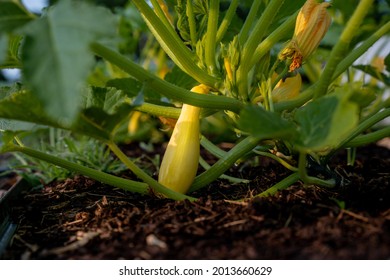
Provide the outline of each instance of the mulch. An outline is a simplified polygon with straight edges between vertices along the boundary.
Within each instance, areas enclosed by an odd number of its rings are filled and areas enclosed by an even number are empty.
[[[329,189],[297,183],[271,197],[255,197],[260,193],[287,175],[285,169],[271,160],[263,160],[256,166],[240,166],[230,170],[229,175],[250,177],[251,183],[233,185],[225,180],[219,180],[192,195],[200,198],[196,202],[178,201],[128,193],[80,176],[48,184],[42,188],[31,191],[13,203],[12,218],[19,227],[2,259],[299,259],[390,259],[390,149],[373,145],[359,148],[354,166],[347,166],[345,153],[340,154],[332,163],[332,168],[348,182],[345,186]]]

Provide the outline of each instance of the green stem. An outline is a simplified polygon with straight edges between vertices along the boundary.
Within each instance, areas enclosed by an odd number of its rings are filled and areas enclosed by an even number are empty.
[[[182,108],[178,108],[172,107],[159,105],[144,102],[139,106],[138,106],[133,109],[135,110],[149,114],[149,115],[158,116],[169,118],[178,119],[180,115],[181,109]],[[213,109],[202,109],[200,115],[200,119],[207,117],[214,114],[216,111]]]
[[[113,50],[98,43],[91,44],[91,49],[98,55],[115,65],[141,82],[146,84],[149,87],[169,98],[175,99],[184,103],[199,107],[225,110],[229,110],[237,113],[245,106],[241,102],[235,99],[222,96],[197,94],[179,87],[163,80],[149,72],[124,56]]]
[[[166,28],[171,34],[171,35],[175,37],[177,35],[174,29],[169,21],[166,16],[166,14],[165,14],[157,0],[151,0],[151,2],[154,8],[154,10],[159,19],[162,21]]]
[[[206,36],[205,45],[205,61],[210,74],[217,75],[216,60],[216,41],[217,29],[219,13],[219,0],[210,0],[210,5],[208,19]]]
[[[306,167],[307,160],[306,158],[307,154],[303,152],[300,152],[299,155],[298,170],[299,178],[306,184],[311,184],[331,188],[335,187],[336,183],[334,179],[327,180],[323,180],[319,178],[310,176],[307,174]]]
[[[254,53],[258,46],[262,40],[273,20],[278,11],[284,2],[284,0],[272,0],[266,7],[261,16],[258,20],[252,31],[250,36],[246,42],[243,46],[242,61],[241,63],[245,65],[249,65]]]
[[[345,146],[350,147],[356,147],[376,142],[386,137],[390,137],[390,126],[389,126],[382,129],[363,135],[358,136],[354,139],[348,142]]]
[[[255,153],[262,156],[268,157],[275,160],[276,161],[291,171],[295,172],[299,171],[297,170],[299,169],[291,165],[287,162],[279,157],[271,153],[267,152],[257,151],[255,149],[254,153]]]
[[[298,181],[300,177],[298,173],[293,173],[281,181],[254,197],[262,197],[271,196],[277,193],[278,191],[286,189]]]
[[[198,40],[197,35],[196,25],[194,13],[193,9],[193,5],[192,0],[187,0],[186,10],[186,14],[188,19],[190,32],[191,43],[193,48],[195,48]]]
[[[108,142],[107,145],[116,156],[139,178],[149,185],[155,191],[162,194],[171,199],[176,200],[182,200],[187,199],[191,201],[197,200],[196,198],[190,197],[179,193],[169,189],[165,187],[159,183],[151,177],[140,168],[125,155],[114,142]]]
[[[230,25],[239,3],[239,0],[232,0],[228,9],[218,29],[216,39],[216,45],[220,43],[222,40],[229,26]]]
[[[248,15],[240,31],[239,36],[239,41],[241,45],[245,45],[244,44],[247,40],[249,36],[250,31],[253,25],[257,15],[257,13],[259,9],[262,2],[262,0],[254,0],[251,7]]]
[[[180,68],[199,82],[212,87],[218,87],[219,81],[198,67],[195,61],[196,59],[195,55],[187,48],[176,33],[172,34],[169,30],[150,7],[144,0],[133,0],[132,2],[137,6],[149,28],[164,50]]]
[[[218,178],[222,179],[227,180],[231,183],[235,184],[244,183],[246,184],[250,182],[249,180],[245,179],[238,178],[230,176],[223,174]],[[201,157],[200,156],[199,162],[202,167],[206,170],[208,170],[212,167]]]
[[[332,81],[334,81],[338,77],[345,71],[362,55],[377,41],[385,35],[389,33],[390,31],[390,21],[389,21],[381,27],[373,34],[368,38],[358,47],[351,51],[338,65],[332,77]]]
[[[209,152],[213,155],[218,158],[222,158],[225,157],[226,153],[228,153],[221,149],[210,141],[204,136],[202,134],[201,138],[200,143],[202,147],[203,147]]]
[[[361,0],[358,5],[335,46],[334,46],[328,59],[328,61],[318,83],[315,94],[314,98],[318,98],[326,94],[329,86],[331,82],[337,66],[339,62],[345,55],[348,49],[350,43],[353,38],[359,31],[359,27],[364,18],[370,9],[372,4],[373,0]]]
[[[267,54],[274,45],[291,33],[294,28],[296,19],[298,12],[298,11],[292,15],[285,21],[259,44],[256,49],[251,59],[251,61],[248,66],[250,70],[263,56]]]
[[[259,138],[249,136],[243,140],[228,152],[227,151],[225,157],[219,160],[208,170],[196,177],[190,189],[190,192],[195,191],[207,185],[219,177],[232,166],[233,166],[236,161],[249,152],[255,148],[260,140]]]
[[[251,62],[254,54],[258,46],[262,40],[274,18],[280,8],[284,2],[284,0],[272,0],[266,7],[261,16],[254,27],[250,37],[247,40],[243,46],[242,51],[243,49],[240,65],[238,69],[237,76],[237,81],[238,91],[243,100],[247,100],[249,87],[248,80],[248,74],[251,68]]]
[[[105,173],[101,171],[90,168],[68,161],[61,158],[38,151],[24,146],[18,146],[14,145],[16,146],[11,147],[9,151],[20,152],[27,155],[47,162],[52,164],[66,169],[79,174],[83,175],[100,182],[132,192],[144,194],[148,194],[148,185],[144,183],[126,179]]]
[[[390,116],[390,108],[381,111],[371,116],[360,123],[349,136],[344,139],[336,148],[334,148],[332,152],[327,155],[326,160],[326,161],[330,159],[340,148],[348,146],[348,142],[349,143],[356,137],[380,121]]]

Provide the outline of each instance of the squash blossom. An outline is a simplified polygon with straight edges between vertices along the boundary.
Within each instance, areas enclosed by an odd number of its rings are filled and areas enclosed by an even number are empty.
[[[297,75],[293,77],[289,77],[284,80],[280,80],[272,91],[272,98],[273,102],[277,102],[289,100],[293,98],[297,97],[300,91],[302,83],[302,79],[299,73]]]
[[[311,55],[316,49],[329,28],[332,19],[327,11],[327,8],[331,4],[326,2],[318,3],[314,0],[307,0],[303,7],[301,9],[297,16],[294,34],[292,39],[288,45],[280,52],[279,59],[281,60],[292,59],[289,70],[291,72],[298,68],[302,65],[302,61]]]
[[[159,182],[166,187],[181,193],[186,193],[191,185],[195,177],[197,172],[200,153],[200,126],[199,122],[200,108],[186,104],[184,104],[171,136],[161,164],[158,179]],[[203,85],[199,85],[191,89],[191,91],[202,94],[205,94],[209,92],[209,88]]]

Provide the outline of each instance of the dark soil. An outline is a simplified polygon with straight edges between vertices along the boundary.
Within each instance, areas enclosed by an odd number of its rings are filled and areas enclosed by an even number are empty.
[[[136,195],[112,188],[81,176],[61,182],[55,182],[27,194],[14,204],[12,218],[19,226],[10,246],[3,256],[4,259],[390,259],[390,150],[382,147],[371,146],[358,149],[358,155],[354,166],[345,166],[345,154],[339,155],[332,163],[334,169],[350,182],[345,186],[330,190],[313,186],[304,186],[298,183],[272,197],[260,198],[254,196],[289,174],[278,163],[264,159],[257,168],[243,166],[239,169],[230,171],[230,175],[252,178],[251,184],[232,185],[226,181],[220,180],[192,195],[200,198],[197,202],[182,201],[178,202],[147,196]],[[252,198],[243,202],[239,198]]]

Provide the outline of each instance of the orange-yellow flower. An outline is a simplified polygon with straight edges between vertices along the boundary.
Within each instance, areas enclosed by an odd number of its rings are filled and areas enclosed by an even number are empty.
[[[302,79],[299,73],[297,75],[293,77],[289,77],[284,80],[280,80],[272,91],[272,98],[273,102],[277,102],[289,100],[299,95],[302,83]]]
[[[331,4],[326,2],[318,3],[314,0],[307,0],[297,16],[294,34],[292,39],[285,49],[283,49],[279,56],[280,60],[291,59],[290,69],[290,73],[302,65],[302,61],[312,54],[317,47],[329,28],[331,22],[331,18],[327,10],[330,5]]]
[[[199,122],[200,108],[186,104],[184,104],[176,124],[166,150],[160,167],[158,181],[166,187],[181,193],[186,193],[193,181],[197,172],[200,153],[200,133]],[[190,90],[197,93],[208,93],[209,88],[203,85],[199,85]]]

